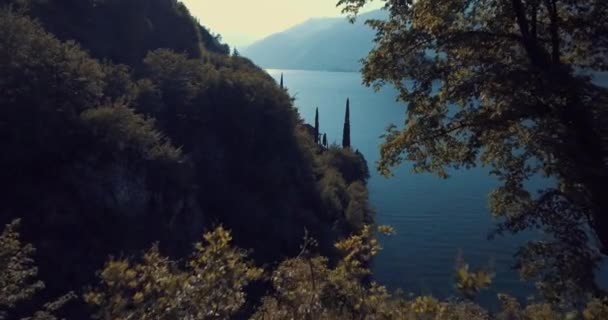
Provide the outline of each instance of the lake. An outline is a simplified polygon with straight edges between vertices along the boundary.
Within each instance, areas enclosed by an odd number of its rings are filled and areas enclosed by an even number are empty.
[[[353,147],[361,151],[369,162],[371,177],[368,184],[371,203],[377,213],[376,222],[391,225],[397,230],[397,235],[382,240],[384,250],[375,259],[373,269],[375,279],[391,289],[401,288],[408,293],[430,293],[442,297],[449,297],[456,294],[453,285],[456,260],[460,253],[472,267],[491,267],[497,275],[492,288],[480,296],[480,301],[487,305],[496,305],[496,292],[507,292],[521,298],[534,293],[533,286],[521,281],[517,273],[510,268],[515,262],[512,256],[520,244],[525,240],[524,236],[503,236],[490,241],[486,237],[495,225],[488,209],[487,194],[499,183],[483,168],[451,171],[451,177],[445,180],[430,174],[415,174],[411,172],[411,165],[405,163],[394,171],[394,177],[384,178],[374,168],[379,156],[380,137],[389,124],[402,125],[405,117],[405,106],[395,101],[395,92],[388,88],[376,93],[371,89],[361,85],[361,77],[359,73],[286,70],[267,70],[277,81],[283,72],[285,86],[296,99],[295,103],[302,117],[309,123],[314,123],[315,107],[319,108],[320,132],[327,134],[329,143],[341,143],[346,97],[350,98],[351,143]]]

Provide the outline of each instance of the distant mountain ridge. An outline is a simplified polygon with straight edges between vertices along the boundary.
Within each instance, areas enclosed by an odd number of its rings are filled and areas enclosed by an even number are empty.
[[[271,35],[241,50],[241,54],[249,58],[263,68],[316,70],[341,71],[358,71],[361,67],[360,60],[364,58],[374,46],[373,40],[375,33],[364,21],[371,19],[382,19],[386,17],[386,12],[377,10],[363,14],[357,18],[356,22],[352,25],[345,17],[323,18],[311,19],[282,32]]]

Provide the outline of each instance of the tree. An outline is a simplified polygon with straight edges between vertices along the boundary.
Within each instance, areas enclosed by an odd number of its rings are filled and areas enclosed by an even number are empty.
[[[319,115],[318,108],[317,106],[315,113],[315,120],[314,135],[315,135],[314,139],[316,144],[319,144]]]
[[[325,132],[323,135],[323,137],[322,142],[323,146],[327,148],[328,146],[327,141],[327,137]]]
[[[20,220],[16,220],[5,226],[0,236],[0,272],[0,283],[3,289],[0,295],[0,319],[3,319],[7,309],[15,307],[18,302],[28,299],[40,290],[44,288],[44,284],[40,281],[36,280],[37,272],[32,256],[34,255],[35,250],[32,245],[22,243],[18,231]]]
[[[552,286],[550,291],[562,293],[582,286],[593,291],[593,273],[598,257],[596,251],[590,248],[586,230],[591,226],[604,252],[608,251],[608,200],[605,189],[608,173],[606,165],[608,133],[604,125],[608,119],[608,92],[590,81],[589,72],[608,70],[608,4],[601,0],[498,1],[494,0],[454,1],[448,0],[386,1],[385,9],[391,12],[388,20],[367,22],[377,31],[376,47],[366,59],[363,71],[364,82],[377,88],[388,82],[397,88],[400,100],[408,104],[404,128],[390,127],[381,148],[380,171],[387,175],[402,161],[412,161],[417,172],[432,172],[447,178],[447,168],[469,167],[481,164],[489,167],[503,184],[489,196],[493,214],[507,218],[499,230],[517,232],[531,226],[538,226],[553,235],[553,243],[537,243],[519,252],[527,277],[548,281],[558,273],[560,290]],[[557,180],[556,186],[544,188],[537,197],[524,187],[524,181],[539,174]],[[345,11],[355,15],[368,0],[339,0]],[[526,263],[543,260],[542,264]]]
[[[280,88],[283,89],[284,89],[283,74],[284,73],[281,73],[280,80]]]
[[[351,143],[350,138],[350,121],[349,104],[349,100],[347,97],[346,108],[345,117],[343,131],[343,137],[342,144],[343,148],[350,148]]]
[[[341,175],[348,185],[358,180],[359,181],[365,182],[370,178],[367,162],[360,152],[349,149],[340,148],[337,146],[332,146],[319,157],[319,162],[324,165],[336,169]]]
[[[97,311],[93,318],[103,319],[230,319],[246,302],[244,287],[249,283],[260,278],[263,270],[255,267],[247,255],[247,251],[231,246],[232,234],[220,226],[204,235],[204,242],[195,243],[195,250],[187,264],[187,270],[180,269],[176,263],[161,255],[157,246],[154,246],[144,254],[141,262],[135,263],[125,259],[108,261],[100,274],[101,283],[97,289],[88,291],[84,296],[86,302],[96,307]]]
[[[26,244],[22,242],[19,232],[20,220],[15,220],[6,225],[0,235],[0,284],[2,288],[0,292],[0,320],[8,319],[7,315],[13,316],[9,311],[14,308],[20,303],[29,300],[40,291],[44,289],[44,282],[37,280],[38,270],[35,265],[33,257],[35,253],[35,248],[30,244]],[[53,313],[62,307],[75,297],[73,293],[69,293],[50,303],[45,304],[43,310],[35,312],[32,317],[24,318],[32,320],[57,320]]]

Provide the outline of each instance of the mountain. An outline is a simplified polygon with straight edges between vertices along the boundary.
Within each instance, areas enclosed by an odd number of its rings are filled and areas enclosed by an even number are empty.
[[[386,12],[378,10],[360,15],[354,24],[349,23],[345,17],[323,18],[317,18],[308,20],[282,32],[271,35],[241,50],[241,54],[251,59],[258,65],[264,68],[321,70],[344,71],[358,71],[361,66],[360,61],[373,47],[374,31],[364,21],[371,19],[382,19],[386,17]]]

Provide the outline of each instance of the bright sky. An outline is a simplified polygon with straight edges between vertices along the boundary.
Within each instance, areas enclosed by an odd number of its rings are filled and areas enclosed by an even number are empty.
[[[182,0],[187,6],[192,14],[200,20],[201,24],[209,28],[212,32],[221,34],[224,41],[232,47],[241,47],[271,34],[285,30],[310,18],[323,17],[332,17],[340,15],[340,9],[336,7],[337,0]],[[378,8],[384,3],[381,1],[374,1],[367,10]]]

